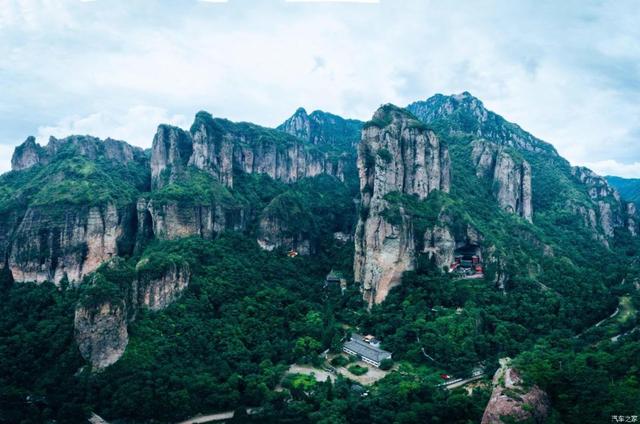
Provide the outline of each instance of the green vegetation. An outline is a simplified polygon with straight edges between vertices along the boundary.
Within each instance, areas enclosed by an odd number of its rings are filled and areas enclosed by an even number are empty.
[[[425,200],[395,192],[387,194],[386,220],[402,226],[404,215],[411,218],[416,234],[415,251],[423,252],[425,230],[445,222],[456,238],[463,239],[470,229],[476,229],[494,261],[485,262],[485,279],[461,280],[443,272],[424,253],[382,304],[366,312],[358,289],[352,282],[353,245],[335,242],[333,232],[353,233],[356,215],[353,199],[359,190],[352,174],[346,184],[326,175],[286,184],[258,174],[235,174],[233,189],[225,187],[208,174],[189,168],[174,182],[145,196],[160,204],[175,202],[181,206],[224,205],[225,210],[243,208],[248,225],[245,233],[222,233],[215,241],[193,237],[170,241],[152,240],[142,252],[104,264],[77,288],[13,283],[5,267],[0,272],[0,423],[81,422],[91,410],[107,418],[131,422],[176,422],[195,414],[260,406],[260,414],[241,417],[244,423],[478,423],[490,394],[489,388],[442,390],[440,373],[464,377],[480,364],[490,376],[501,357],[510,356],[529,384],[539,384],[552,399],[551,423],[597,423],[610,420],[611,415],[638,414],[640,394],[640,333],[637,329],[640,294],[634,285],[640,272],[640,243],[621,229],[607,248],[574,216],[569,207],[591,204],[585,188],[576,184],[569,165],[537,140],[538,152],[508,150],[533,166],[534,223],[500,210],[489,183],[477,177],[471,159],[472,137],[463,132],[482,130],[484,137],[497,139],[510,132],[522,135],[518,127],[491,116],[482,126],[462,112],[447,122],[429,122],[448,145],[452,162],[451,193],[432,192]],[[5,218],[18,208],[130,203],[149,190],[147,168],[138,162],[119,166],[100,157],[94,161],[72,154],[63,154],[49,164],[0,176],[0,216]],[[131,309],[132,287],[141,274],[150,279],[162,275],[169,267],[186,262],[192,272],[191,283],[180,299],[162,312],[139,310],[128,328],[130,340],[123,358],[100,373],[89,373],[73,339],[73,317],[76,304],[93,307],[107,301],[122,301]],[[391,370],[385,378],[366,388],[338,375],[333,382],[318,383],[313,376],[284,374],[292,363],[322,365],[322,351],[340,352],[342,339],[354,328],[380,337],[397,362],[383,360],[381,369]],[[262,251],[254,240],[261,217],[280,222],[286,235],[303,235],[314,242],[314,256],[288,258],[283,250]],[[200,112],[193,126],[205,125],[214,137],[230,130],[251,140],[282,146],[297,139],[248,123],[235,124]],[[324,287],[324,278],[331,269],[341,272],[350,283],[343,295],[336,286]],[[334,366],[346,366],[354,376],[368,371],[340,353],[329,362]],[[409,113],[387,104],[378,120],[365,125],[387,126],[392,113]],[[384,149],[365,153],[364,161],[388,160],[390,153]],[[618,307],[620,313],[596,327]],[[330,147],[331,154],[354,154]],[[415,128],[427,128],[416,120]]]
[[[636,415],[640,407],[640,393],[638,364],[640,363],[640,338],[638,332],[618,342],[605,341],[595,344],[585,344],[581,341],[571,341],[558,333],[540,342],[531,350],[520,355],[515,365],[524,373],[526,380],[533,381],[549,394],[554,413],[552,423],[594,423],[610,421],[612,415]]]
[[[229,208],[238,206],[238,202],[226,187],[209,174],[203,171],[190,167],[184,176],[177,181],[166,185],[160,189],[156,190],[151,193],[151,199],[156,203],[161,205],[175,202],[184,205],[190,205],[197,206],[214,204]]]
[[[349,364],[349,359],[347,358],[343,355],[338,355],[333,358],[330,360],[331,365],[338,367],[344,367],[345,365]]]
[[[113,203],[118,206],[133,202],[140,192],[147,190],[149,172],[144,163],[132,162],[125,165],[100,157],[94,160],[63,151],[50,163],[43,166],[35,166],[27,170],[10,172],[0,176],[0,213],[5,213],[12,210],[35,206],[47,207],[49,211],[56,210],[66,206],[92,206]]]
[[[394,365],[394,361],[391,359],[383,359],[380,364],[379,368],[382,370],[386,371],[390,370],[393,366]]]
[[[348,371],[354,375],[359,376],[366,374],[368,372],[368,368],[355,364],[348,367]]]
[[[378,150],[377,154],[384,162],[388,164],[391,163],[391,162],[393,158],[390,152],[385,148],[382,148]]]

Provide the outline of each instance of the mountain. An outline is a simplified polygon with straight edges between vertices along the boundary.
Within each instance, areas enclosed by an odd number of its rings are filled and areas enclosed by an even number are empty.
[[[552,145],[538,139],[515,124],[507,121],[499,115],[486,109],[481,101],[466,91],[460,94],[448,96],[437,94],[424,101],[417,101],[405,107],[425,124],[435,124],[442,121],[446,121],[448,125],[445,131],[449,134],[465,134],[480,138],[486,138],[503,145],[520,149],[554,156],[558,155]]]
[[[309,115],[304,108],[299,108],[293,115],[276,129],[287,133],[318,146],[327,146],[342,147],[346,152],[351,147],[355,147],[360,140],[360,131],[364,122],[352,119],[345,119],[339,116],[319,110],[314,111]]]
[[[83,136],[52,139],[43,147],[30,137],[14,151],[11,171],[0,178],[0,422],[84,422],[91,411],[113,422],[176,422],[201,414],[235,410],[246,422],[476,422],[528,418],[571,423],[602,422],[614,414],[633,414],[639,406],[637,309],[640,305],[640,239],[635,207],[604,178],[583,167],[572,167],[553,147],[486,108],[468,92],[457,95],[437,95],[404,108],[388,104],[379,106],[368,123],[300,108],[277,129],[231,121],[199,111],[189,129],[160,124],[150,150],[144,151],[121,141]],[[354,331],[375,335],[396,362],[388,372],[341,366],[341,345]],[[440,386],[446,376],[480,378],[480,384],[449,391]],[[311,366],[347,375],[326,383],[303,373]],[[379,375],[387,376],[371,385],[367,382]],[[340,284],[326,275],[340,275]]]
[[[605,178],[609,184],[615,188],[619,192],[621,197],[628,202],[632,202],[637,204],[640,199],[640,179],[630,179],[613,176],[606,176]]]

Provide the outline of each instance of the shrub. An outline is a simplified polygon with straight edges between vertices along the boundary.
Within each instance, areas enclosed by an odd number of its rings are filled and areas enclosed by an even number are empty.
[[[359,376],[366,374],[368,372],[368,368],[355,364],[349,367],[348,366],[348,371],[354,375]]]
[[[349,359],[348,359],[342,355],[339,355],[330,360],[331,365],[341,367],[339,366],[344,366],[348,364],[349,363]]]
[[[381,361],[379,368],[386,371],[386,370],[390,370],[393,366],[393,364],[394,364],[392,359],[385,359]]]
[[[377,151],[378,156],[386,163],[389,164],[393,159],[392,154],[386,148],[382,148]]]

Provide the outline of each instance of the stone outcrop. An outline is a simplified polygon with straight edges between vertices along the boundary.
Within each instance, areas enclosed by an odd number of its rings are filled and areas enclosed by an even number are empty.
[[[154,137],[152,147],[152,153],[150,162],[151,170],[152,188],[156,189],[161,188],[165,185],[175,181],[185,169],[193,152],[193,146],[191,135],[179,128],[166,125],[160,125]]]
[[[500,206],[507,211],[518,215],[530,222],[532,221],[532,195],[531,166],[523,159],[518,160],[506,151],[504,147],[484,140],[477,140],[472,143],[472,158],[478,177],[487,179],[492,182],[492,191]]]
[[[139,273],[136,290],[136,302],[138,307],[143,307],[155,311],[164,309],[176,300],[189,284],[191,276],[191,272],[188,263],[184,262],[179,264],[173,263],[159,275],[146,273]],[[144,267],[146,259],[143,259],[138,265],[138,267]]]
[[[16,148],[11,160],[12,170],[23,170],[38,164],[46,164],[51,162],[55,156],[64,151],[86,157],[91,160],[95,160],[101,156],[110,161],[125,164],[132,161],[145,161],[146,159],[142,149],[132,146],[125,142],[108,138],[104,141],[92,136],[81,136],[75,135],[60,139],[51,136],[48,143],[44,148],[37,144],[34,137],[28,137],[25,142]]]
[[[239,207],[231,208],[216,204],[204,205],[195,205],[178,202],[161,203],[152,201],[148,203],[147,208],[151,218],[153,235],[160,239],[174,239],[196,235],[204,238],[211,239],[224,230],[235,230],[240,231],[246,228],[245,210]]]
[[[126,306],[124,301],[104,301],[96,305],[88,306],[80,305],[76,308],[74,322],[75,338],[82,356],[95,368],[99,369],[104,368],[116,362],[123,354],[128,343],[127,320]]]
[[[13,234],[13,240],[8,259],[8,265],[16,282],[33,281],[37,282],[50,281],[57,283],[65,276],[72,282],[79,281],[84,276],[94,271],[103,262],[119,254],[131,253],[124,250],[127,243],[120,243],[128,236],[136,215],[130,207],[118,208],[113,204],[91,207],[81,206],[73,206],[53,208],[43,207],[30,207]]]
[[[324,173],[344,179],[343,163],[318,149],[309,148],[308,143],[296,137],[291,136],[280,131],[246,123],[235,123],[222,119],[215,119],[205,112],[199,112],[189,132],[174,127],[160,126],[154,139],[151,162],[152,188],[157,189],[178,178],[187,165],[206,172],[226,187],[233,187],[234,177],[238,172],[251,173],[264,173],[275,179],[288,183],[294,182],[301,178],[314,176]]]
[[[42,159],[46,156],[45,150],[38,144],[36,142],[34,137],[30,136],[19,146],[15,150],[11,160],[11,170],[21,170],[29,168],[40,163]]]
[[[426,230],[423,237],[423,253],[426,253],[428,258],[433,259],[438,268],[449,266],[454,262],[456,250],[466,246],[473,246],[477,247],[479,256],[483,257],[480,247],[483,241],[483,236],[474,228],[470,224],[462,225],[454,225],[454,221],[450,216],[445,213],[441,213],[438,218],[436,225]]]
[[[617,191],[602,177],[585,167],[572,167],[572,174],[584,186],[593,205],[569,203],[570,209],[582,219],[584,225],[592,230],[597,238],[601,238],[606,243],[606,238],[612,238],[617,228],[627,228],[634,236],[638,231],[638,225],[635,204],[624,202]]]
[[[364,298],[369,304],[382,302],[391,288],[399,284],[403,272],[415,268],[415,247],[413,225],[410,218],[400,209],[400,222],[389,222],[383,212],[389,207],[384,195],[395,192],[417,196],[423,200],[433,190],[448,191],[450,182],[450,163],[448,151],[432,131],[428,130],[409,113],[392,105],[384,105],[374,115],[373,120],[364,127],[358,153],[358,164],[361,194],[360,215],[356,230],[354,267],[355,281],[361,284]]]
[[[283,248],[294,251],[302,255],[308,255],[314,252],[309,236],[299,231],[292,230],[290,223],[285,222],[277,217],[267,213],[260,217],[257,239],[258,244],[265,250],[271,251],[277,248]]]
[[[143,308],[153,311],[163,310],[177,300],[190,283],[191,273],[189,265],[186,261],[178,263],[172,262],[162,269],[151,268],[148,264],[150,258],[144,258],[136,266],[136,277],[129,281],[118,281],[117,284],[124,288],[119,295],[113,294],[108,298],[99,297],[93,300],[90,295],[76,306],[74,325],[76,342],[83,357],[97,369],[104,368],[114,363],[123,355],[128,342],[127,324],[135,320],[138,309]],[[100,270],[86,282],[91,285],[107,283],[100,277]],[[122,266],[123,260],[117,258],[108,262],[105,266],[115,268]]]
[[[493,392],[483,415],[481,424],[500,424],[510,422],[523,422],[544,423],[549,414],[550,406],[548,395],[537,386],[525,387],[519,372],[510,366],[508,360],[501,360],[501,367],[496,373],[493,379]]]

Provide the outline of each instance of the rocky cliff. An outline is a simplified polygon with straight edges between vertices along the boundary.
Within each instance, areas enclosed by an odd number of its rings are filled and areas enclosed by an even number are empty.
[[[438,268],[449,266],[454,262],[456,250],[466,246],[472,247],[477,249],[477,254],[482,258],[482,253],[481,249],[483,238],[479,231],[469,224],[456,223],[456,220],[444,211],[439,214],[437,222],[433,227],[427,228],[423,236],[423,253],[426,253],[428,258],[433,259]]]
[[[58,283],[66,276],[70,282],[76,282],[95,270],[101,263],[116,255],[131,254],[135,243],[137,220],[134,197],[139,190],[149,190],[145,172],[148,167],[148,159],[143,151],[124,142],[110,139],[104,141],[88,136],[71,136],[63,139],[51,138],[45,147],[40,147],[32,136],[16,148],[12,158],[13,171],[29,170],[28,174],[16,172],[3,176],[2,184],[3,190],[0,201],[0,250],[2,266],[10,268],[14,281],[51,281]],[[24,175],[31,177],[25,180]]]
[[[493,392],[483,415],[481,424],[499,424],[513,422],[523,422],[544,423],[549,413],[550,406],[547,394],[537,386],[525,386],[518,371],[508,365],[508,361],[501,360],[502,365],[493,378]]]
[[[12,242],[7,261],[15,282],[32,281],[40,282],[51,281],[58,283],[65,276],[72,282],[81,280],[82,277],[94,271],[103,262],[119,254],[128,253],[126,243],[122,243],[129,235],[130,228],[134,225],[135,214],[131,207],[118,208],[113,204],[92,207],[80,206],[50,208],[46,207],[33,207],[29,208],[12,236]]]
[[[193,142],[190,134],[179,128],[166,125],[160,125],[154,137],[152,147],[152,151],[150,163],[151,169],[152,188],[155,189],[161,188],[165,185],[174,182],[184,171],[193,152]]]
[[[134,269],[124,259],[116,258],[107,262],[88,278],[82,288],[84,295],[76,307],[74,325],[76,342],[83,357],[96,369],[104,368],[114,363],[124,354],[128,341],[127,325],[134,321],[140,308],[156,311],[164,309],[177,300],[190,283],[191,277],[191,270],[187,261],[179,260],[164,262],[151,255],[139,261]]]
[[[123,354],[128,343],[127,320],[126,307],[124,301],[104,301],[95,305],[87,306],[82,305],[76,308],[74,323],[75,331],[75,338],[82,356],[96,369],[104,368],[116,362]]]
[[[195,235],[205,238],[211,239],[224,230],[242,230],[246,229],[245,210],[241,208],[233,208],[214,203],[199,205],[176,201],[166,203],[162,202],[156,202],[152,200],[146,205],[151,217],[153,235],[160,239],[175,239]]]
[[[507,211],[518,215],[531,222],[532,218],[532,194],[531,167],[528,162],[523,159],[516,159],[513,154],[508,153],[504,147],[484,140],[477,140],[472,143],[472,157],[478,177],[488,179],[492,184],[492,191],[500,206]]]
[[[585,226],[592,229],[595,235],[602,233],[607,238],[613,237],[617,228],[627,228],[631,234],[636,235],[638,231],[638,225],[635,205],[622,200],[617,190],[610,186],[604,177],[598,175],[586,167],[572,167],[572,174],[585,188],[592,203],[579,205],[568,202],[575,213],[581,217]]]
[[[447,149],[434,134],[409,113],[392,105],[385,105],[375,113],[372,120],[364,126],[358,153],[358,164],[361,194],[360,215],[356,230],[354,267],[355,279],[362,287],[364,299],[370,304],[382,302],[391,288],[399,284],[403,272],[414,268],[415,250],[413,225],[408,215],[401,209],[399,220],[391,223],[384,213],[388,206],[385,196],[393,192],[414,195],[423,200],[433,190],[449,191],[450,163]]]
[[[38,144],[36,142],[34,137],[30,136],[19,146],[15,150],[11,160],[11,170],[21,170],[29,168],[41,162],[46,155],[45,150]]]
[[[257,238],[258,244],[264,249],[270,251],[281,247],[287,250],[294,251],[299,254],[306,255],[313,253],[313,247],[309,235],[296,229],[294,223],[288,222],[281,219],[277,215],[266,212],[260,217]]]
[[[135,292],[137,306],[146,308],[155,311],[164,309],[175,301],[188,286],[191,278],[191,272],[188,262],[177,263],[171,262],[163,272],[139,272]],[[143,269],[149,260],[144,258],[138,265],[138,269]]]
[[[305,141],[279,131],[247,123],[235,123],[222,119],[215,119],[205,112],[199,112],[189,132],[172,127],[160,126],[154,140],[151,159],[152,187],[159,188],[176,179],[187,165],[205,171],[226,187],[233,187],[235,174],[239,172],[252,173],[264,173],[277,180],[290,183],[302,178],[326,173],[343,179],[343,164],[329,154],[310,146]]]

